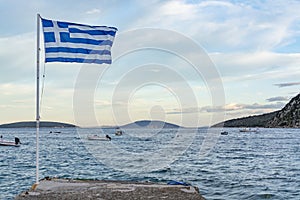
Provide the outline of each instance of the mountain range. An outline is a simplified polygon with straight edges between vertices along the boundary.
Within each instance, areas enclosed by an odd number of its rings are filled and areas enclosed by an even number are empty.
[[[300,92],[298,95],[293,98],[280,110],[273,112],[260,115],[246,117],[235,119],[228,120],[217,124],[212,127],[222,127],[220,126],[229,127],[255,127],[278,128],[300,128]]]

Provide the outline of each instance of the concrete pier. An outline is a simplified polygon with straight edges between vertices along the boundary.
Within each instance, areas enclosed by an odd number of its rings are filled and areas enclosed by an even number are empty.
[[[38,185],[34,185],[31,189],[18,195],[15,199],[18,200],[77,200],[85,199],[110,200],[141,200],[150,199],[155,200],[159,199],[170,200],[205,200],[200,194],[198,188],[193,186],[175,185],[170,185],[164,184],[143,182],[143,183],[138,182],[120,181],[105,181],[83,180],[54,179],[48,179],[41,180],[41,181]]]

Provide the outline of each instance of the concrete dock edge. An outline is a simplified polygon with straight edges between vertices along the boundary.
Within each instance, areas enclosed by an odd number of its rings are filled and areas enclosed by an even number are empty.
[[[39,185],[35,185],[27,191],[23,192],[16,197],[15,200],[54,200],[58,199],[71,200],[87,199],[110,200],[141,200],[148,199],[181,200],[205,200],[200,194],[198,188],[194,186],[174,185],[170,185],[159,183],[142,182],[120,181],[91,180],[84,180],[62,179],[53,178],[53,179],[48,178],[40,181]]]

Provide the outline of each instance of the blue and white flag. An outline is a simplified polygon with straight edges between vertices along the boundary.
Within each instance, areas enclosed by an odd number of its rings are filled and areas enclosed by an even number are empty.
[[[45,62],[71,62],[84,63],[111,64],[111,49],[117,29],[118,28],[113,27],[99,26],[92,26],[80,24],[42,19],[42,23],[44,35],[45,53]]]

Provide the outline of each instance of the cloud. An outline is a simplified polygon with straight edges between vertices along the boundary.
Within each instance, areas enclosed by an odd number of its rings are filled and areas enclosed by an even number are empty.
[[[35,87],[29,84],[25,84],[11,83],[5,83],[1,84],[0,82],[0,92],[2,96],[2,97],[7,96],[20,96],[25,95],[32,96],[33,93],[34,95]],[[16,92],[17,90],[17,94]]]
[[[250,110],[255,110],[274,109],[279,109],[281,108],[286,104],[279,102],[275,103],[269,104],[260,104],[256,103],[252,104],[235,104],[237,103],[228,104],[224,106],[215,106],[217,107],[210,106],[206,106],[197,108],[193,107],[187,108],[182,108],[181,110],[175,109],[166,113],[167,114],[180,114],[197,113],[201,113],[226,112],[232,112]]]
[[[242,108],[245,109],[277,109],[281,108],[286,104],[279,102],[278,102],[274,104],[260,104],[256,103],[248,105],[242,105]]]
[[[287,101],[290,99],[288,97],[278,96],[276,97],[274,97],[266,99],[268,102],[274,102],[283,101]]]
[[[172,17],[176,16],[177,17],[175,18],[180,17],[181,20],[194,19],[196,16],[196,9],[193,5],[184,3],[185,2],[179,1],[168,1],[161,5],[161,6],[158,13],[161,13],[161,15],[168,16],[172,16]]]
[[[203,1],[191,3],[183,1],[156,2],[156,3],[143,10],[143,17],[136,20],[134,25],[139,27],[152,26],[155,24],[156,27],[167,28],[184,33],[195,39],[209,51],[250,51],[254,51],[258,50],[262,51],[269,50],[286,45],[292,42],[291,38],[298,33],[293,30],[293,25],[298,19],[297,13],[300,8],[300,4],[293,1],[288,4],[284,1],[278,1],[275,3],[272,1],[265,1],[262,3],[241,3],[214,1]]]
[[[32,33],[24,33],[26,34],[16,35],[17,36],[4,37],[0,38],[0,46],[4,48],[0,49],[1,71],[1,75],[4,75],[3,78],[7,77],[6,71],[10,72],[15,71],[14,75],[19,75],[23,77],[26,72],[31,74],[34,69],[34,61],[36,57],[35,52],[34,45],[34,41],[35,35]]]
[[[281,87],[279,88],[284,87],[288,87],[298,85],[300,85],[300,82],[291,82],[289,83],[285,83],[273,84],[276,86]]]
[[[173,102],[163,108],[170,114],[195,113],[203,113],[207,115],[214,112],[226,111],[228,115],[242,113],[260,113],[266,109],[270,110],[278,108],[283,104],[277,102],[284,102],[284,95],[289,96],[294,88],[285,88],[299,85],[300,46],[298,45],[299,39],[299,18],[300,2],[292,0],[288,1],[280,0],[275,2],[271,0],[261,1],[221,1],[207,0],[201,1],[151,0],[149,1],[140,1],[118,2],[118,4],[108,1],[88,3],[62,4],[58,7],[55,3],[48,2],[22,3],[20,7],[13,3],[8,3],[2,6],[3,15],[2,20],[4,26],[1,30],[0,47],[0,59],[2,64],[0,78],[0,90],[3,95],[1,105],[9,106],[15,104],[21,105],[23,100],[34,99],[35,89],[35,62],[36,16],[31,13],[41,12],[44,17],[82,23],[100,25],[112,25],[118,27],[120,33],[131,28],[140,28],[151,27],[171,30],[185,35],[204,47],[218,68],[222,77],[226,91],[226,97],[231,103],[237,98],[244,104],[234,103],[219,107],[203,106],[210,104],[204,101],[198,109],[194,103],[180,109]],[[105,80],[105,91],[100,90],[99,94],[105,99],[94,102],[97,108],[109,104],[106,100],[111,100],[109,95],[105,96],[108,89],[114,89],[120,79],[123,72],[141,63],[136,61],[145,59],[146,63],[152,62],[173,67],[174,71],[169,70],[182,76],[187,83],[193,81],[192,86],[203,87],[196,95],[202,102],[205,89],[205,77],[196,76],[187,64],[178,62],[174,55],[161,54],[152,56],[145,52],[143,59],[135,51],[132,59],[122,60],[115,70],[110,66],[112,71]],[[73,88],[80,66],[72,64],[54,64],[47,64],[46,82],[44,104],[57,109],[57,105],[70,110]],[[175,79],[171,79],[166,71],[160,71],[156,68],[152,68],[139,74],[137,78],[122,82],[125,86],[117,91],[126,94],[123,88],[132,88],[135,83],[156,72],[158,78],[165,76],[171,87],[183,91],[186,87]],[[142,41],[150,41],[154,44],[164,42],[166,47],[172,49],[172,45],[181,47],[183,53],[190,54],[194,53],[193,49],[184,47],[184,41],[170,36],[166,37],[157,37],[150,33],[141,36]],[[147,108],[151,106],[154,98],[163,97],[162,93],[149,93],[148,97],[144,95],[136,103]],[[113,47],[121,48],[125,45],[130,45],[128,38],[123,41],[121,46],[117,46],[118,38],[116,39]],[[287,90],[280,90],[282,97],[275,95],[277,87],[274,90],[274,85]],[[252,104],[252,102],[262,102],[268,100],[267,104]],[[197,80],[201,80],[199,85],[193,85]],[[145,105],[141,100],[148,100]],[[122,101],[114,104],[121,105]],[[171,97],[162,99],[167,101]],[[8,112],[3,112],[4,117]],[[58,114],[53,112],[53,117]]]
[[[234,109],[230,109],[230,106],[229,109],[225,105],[225,111],[229,111],[244,110],[250,110],[267,109],[278,109],[282,108],[285,104],[280,102],[276,102],[278,103],[264,104],[255,103],[251,104],[234,104]]]
[[[201,109],[196,107],[192,107],[188,108],[174,109],[173,109],[170,111],[166,112],[166,114],[171,115],[184,114],[188,114],[197,113],[201,112]]]
[[[102,12],[98,9],[94,8],[94,9],[89,10],[85,13],[91,15],[95,14],[99,14]]]
[[[249,80],[253,80],[262,79],[260,80],[275,79],[275,80],[282,79],[297,80],[300,75],[300,71],[298,70],[300,63],[300,53],[286,53],[284,54],[267,51],[259,51],[257,52],[252,52],[244,53],[246,52],[234,53],[213,53],[209,54],[210,58],[211,58],[222,75],[223,81],[228,82],[232,82]]]

